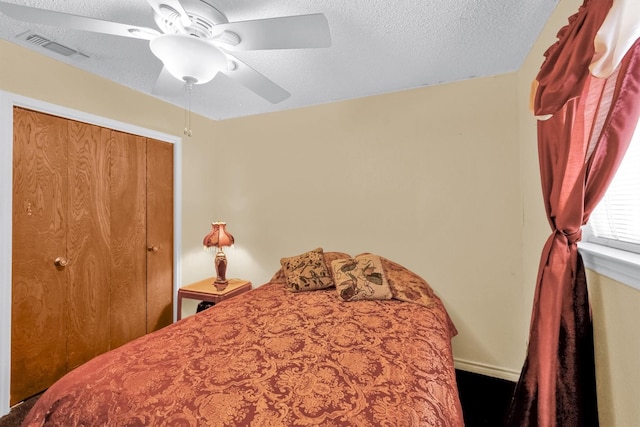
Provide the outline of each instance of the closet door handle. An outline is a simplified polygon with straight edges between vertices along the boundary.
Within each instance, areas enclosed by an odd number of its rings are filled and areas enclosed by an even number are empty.
[[[54,264],[58,267],[65,267],[68,265],[68,261],[66,258],[62,257],[58,257],[54,260]]]
[[[155,246],[149,245],[147,248],[148,251],[151,252],[158,252],[159,248]]]

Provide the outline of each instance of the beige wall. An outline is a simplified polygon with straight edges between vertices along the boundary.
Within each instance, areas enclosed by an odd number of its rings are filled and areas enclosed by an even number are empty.
[[[587,277],[592,305],[594,324],[594,336],[596,344],[596,372],[600,426],[640,426],[640,406],[637,401],[640,394],[640,331],[638,317],[640,310],[640,291],[588,270]]]
[[[238,243],[228,251],[229,275],[250,279],[257,285],[266,282],[279,267],[279,258],[320,246],[355,254],[369,250],[404,264],[426,278],[443,298],[461,334],[453,341],[458,362],[472,369],[489,369],[498,376],[515,377],[521,365],[525,338],[519,326],[528,315],[522,310],[521,225],[515,75],[507,75],[216,123],[195,116],[193,123],[195,137],[183,139],[183,166],[182,283],[187,283],[212,274],[211,256],[201,250],[201,240],[212,220],[226,220]],[[182,129],[182,110],[1,41],[2,65],[0,69],[0,89],[179,136]]]
[[[237,239],[236,248],[228,251],[230,273],[262,284],[278,269],[280,257],[319,247],[355,254],[370,251],[402,263],[427,279],[443,298],[461,333],[454,341],[457,360],[479,369],[487,365],[511,376],[519,370],[525,340],[517,331],[521,322],[521,227],[516,108],[514,75],[509,75],[361,99],[298,110],[222,122],[208,141],[185,143],[184,157],[192,162],[183,175],[185,192],[200,187],[193,200],[184,200],[185,215],[193,219],[184,228],[185,254],[184,280],[194,280],[210,269],[207,257],[202,256],[199,244],[209,219],[225,219]],[[204,183],[211,191],[201,192]]]
[[[454,353],[460,367],[512,379],[517,376],[524,358],[535,278],[541,249],[550,231],[543,211],[538,174],[535,123],[527,109],[530,83],[542,62],[542,53],[555,39],[556,32],[580,5],[574,0],[563,0],[518,73],[215,123],[198,116],[193,117],[194,137],[183,139],[182,232],[182,284],[213,274],[211,255],[202,251],[201,240],[213,220],[225,220],[238,243],[228,250],[229,274],[262,284],[279,268],[279,258],[317,247],[353,253],[371,251],[402,263],[427,279],[441,296],[460,332],[454,340]],[[0,89],[162,132],[181,136],[183,121],[182,109],[140,94],[0,40]],[[601,414],[614,414],[613,398],[630,390],[625,376],[640,384],[634,348],[627,352],[622,324],[632,324],[640,296],[602,278],[593,308],[597,323]],[[617,420],[637,419],[637,412],[625,407]],[[617,309],[620,298],[633,307],[628,310]]]

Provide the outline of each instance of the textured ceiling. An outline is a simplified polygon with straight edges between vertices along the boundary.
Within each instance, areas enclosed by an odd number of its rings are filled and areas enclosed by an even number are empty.
[[[323,13],[328,18],[332,41],[330,48],[253,51],[233,53],[241,60],[291,93],[291,97],[278,104],[271,104],[226,76],[220,75],[208,84],[193,86],[191,107],[194,112],[215,120],[246,116],[468,79],[512,72],[519,68],[556,5],[558,0],[347,0],[292,1],[288,0],[206,0],[226,15],[230,22],[293,15]],[[0,15],[0,37],[150,95],[163,64],[148,49],[148,41],[26,23]],[[8,0],[8,2],[147,27],[156,28],[151,7],[145,0]],[[15,38],[28,30],[86,54],[88,58],[62,56]],[[163,99],[181,107],[185,106],[184,95]]]

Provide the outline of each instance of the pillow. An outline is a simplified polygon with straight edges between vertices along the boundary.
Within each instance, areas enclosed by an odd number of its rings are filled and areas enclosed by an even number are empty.
[[[426,281],[415,273],[400,265],[383,257],[379,257],[381,261],[394,299],[402,301],[416,303],[428,307],[432,305],[436,297],[434,291]]]
[[[280,262],[284,273],[286,285],[286,289],[292,292],[297,292],[308,291],[327,288],[333,286],[333,280],[325,262],[322,248],[318,248],[296,256],[281,259]]]
[[[333,282],[335,283],[332,270],[329,267],[332,261],[338,259],[351,258],[351,255],[341,252],[333,252],[323,252],[324,261],[331,276]],[[285,273],[282,267],[271,277],[270,282],[279,282],[286,283]]]
[[[335,278],[333,272],[333,271],[330,267],[333,261],[339,259],[350,259],[351,255],[345,253],[339,252],[324,252],[324,255],[323,253],[325,264],[330,274],[333,282],[335,283]]]
[[[371,254],[365,254],[355,257],[357,258],[340,259],[332,261],[331,266],[335,281],[339,297],[345,301],[368,300],[382,300],[391,299],[393,296],[388,282],[385,276],[381,261],[379,257]]]

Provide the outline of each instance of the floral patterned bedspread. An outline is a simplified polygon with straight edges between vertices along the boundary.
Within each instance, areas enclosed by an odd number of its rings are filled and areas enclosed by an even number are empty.
[[[286,292],[281,274],[268,283],[95,358],[66,375],[43,394],[25,420],[25,426],[339,426],[462,426],[463,418],[457,391],[451,346],[455,330],[440,300],[435,295],[429,306],[395,300],[346,302],[339,300],[335,288],[297,293]]]

